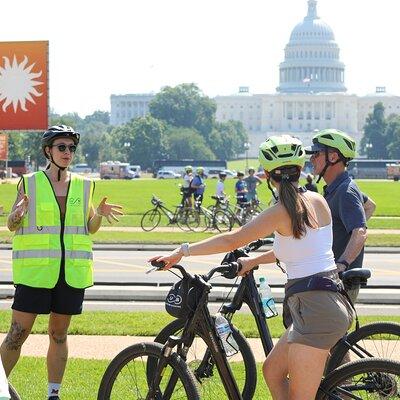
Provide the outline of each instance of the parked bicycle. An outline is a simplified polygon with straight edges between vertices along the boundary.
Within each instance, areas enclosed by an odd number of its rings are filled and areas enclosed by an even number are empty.
[[[174,211],[167,208],[160,199],[153,195],[151,201],[154,207],[143,214],[141,221],[141,226],[144,231],[151,231],[155,229],[160,224],[162,215],[164,215],[168,220],[168,225],[172,225],[176,224],[178,227],[184,231],[190,230],[190,227],[194,227],[196,223],[195,214],[193,208],[183,206],[182,204],[177,205]]]
[[[124,350],[113,360],[107,369],[100,386],[98,400],[104,400],[112,398],[144,398],[149,399],[180,398],[173,396],[181,394],[183,398],[192,399],[199,395],[195,387],[193,373],[188,369],[180,368],[172,363],[177,360],[191,362],[187,355],[197,335],[206,343],[206,355],[196,367],[195,372],[196,379],[202,384],[201,388],[204,398],[240,400],[253,398],[256,382],[256,371],[254,358],[245,338],[241,341],[237,341],[237,348],[246,366],[241,371],[242,363],[228,362],[222,342],[216,331],[215,322],[208,309],[208,298],[211,288],[210,279],[217,273],[232,280],[237,274],[239,266],[236,262],[215,267],[205,275],[191,275],[181,265],[176,265],[171,268],[179,270],[183,279],[175,285],[174,298],[170,298],[170,304],[174,304],[181,319],[177,320],[183,325],[181,336],[171,335],[164,346],[156,343],[144,343],[132,346]],[[399,385],[400,363],[388,360],[374,359],[364,359],[347,364],[326,376],[321,385],[317,399],[371,398],[363,396],[381,396],[386,393],[386,398],[397,398]],[[244,291],[251,290],[249,301],[250,305],[256,308],[260,329],[265,330],[262,340],[270,350],[273,345],[252,272],[249,272],[251,284],[243,286]],[[148,388],[147,397],[137,397],[141,387]],[[167,365],[172,367],[172,373],[166,375],[159,372]],[[235,339],[242,335],[230,324]],[[242,374],[245,378],[241,388],[237,382]],[[164,376],[166,381],[162,388],[158,383]],[[159,263],[153,262],[154,269],[163,268]],[[139,357],[140,363],[129,363]],[[203,391],[206,386],[208,391]]]
[[[331,351],[331,356],[327,364],[326,373],[330,373],[343,363],[345,355],[349,352],[352,360],[369,357],[392,358],[399,348],[400,330],[400,324],[386,322],[380,322],[372,324],[365,325],[343,337]],[[220,311],[230,322],[236,312],[241,309],[244,302],[248,305],[254,317],[266,357],[272,349],[273,344],[264,311],[261,305],[257,286],[252,272],[242,279],[230,304],[221,306]],[[190,365],[197,379],[202,385],[202,393],[208,393],[214,391],[220,392],[221,388],[216,381],[217,374],[213,373],[214,363],[211,352],[205,343],[201,331],[199,331],[189,351]],[[247,342],[237,330],[233,327],[233,335],[239,347],[239,356],[234,357],[242,362],[241,369],[235,369],[237,373],[236,380],[244,399],[251,399],[255,390],[257,380],[255,372],[254,357],[250,356],[251,352]],[[181,335],[186,327],[184,319],[177,319],[165,327],[154,340],[160,343],[165,343],[170,335]],[[271,238],[254,242],[242,249],[235,250],[226,255],[223,262],[231,262],[247,255],[250,251],[254,251],[263,245],[273,243]],[[347,271],[343,278],[347,286],[365,284],[366,280],[370,275],[370,271],[365,269]]]
[[[188,225],[191,230],[195,231],[200,232],[208,230],[219,230],[217,231],[222,232],[231,231],[233,224],[229,214],[225,210],[219,209],[213,209],[211,210],[203,206],[202,206],[201,202],[195,199],[195,205],[193,217],[188,221]]]

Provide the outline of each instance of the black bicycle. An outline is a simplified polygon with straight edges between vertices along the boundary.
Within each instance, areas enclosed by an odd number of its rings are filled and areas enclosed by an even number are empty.
[[[350,359],[354,360],[368,357],[391,358],[397,353],[400,334],[400,324],[385,322],[379,322],[360,327],[342,338],[332,350],[326,369],[326,374],[330,373],[344,362],[346,354],[350,354]],[[266,357],[272,349],[273,344],[253,273],[252,272],[242,278],[231,303],[221,306],[220,312],[230,321],[236,312],[241,309],[243,302],[247,304],[254,317]],[[189,364],[197,379],[202,385],[202,392],[207,393],[221,389],[215,382],[215,375],[211,371],[214,364],[211,353],[205,343],[200,331],[189,350],[191,360]],[[247,341],[241,339],[241,333],[233,327],[233,333],[238,344],[241,363],[241,369],[237,374],[236,380],[241,390],[243,399],[251,399],[255,391],[257,380],[256,375],[251,372],[255,370],[254,359]],[[176,319],[166,326],[154,340],[159,343],[165,343],[170,335],[181,335],[185,327],[185,319]],[[274,239],[265,239],[253,242],[244,248],[235,250],[226,255],[223,262],[235,261],[240,257],[247,256],[249,252],[257,249],[263,245],[272,243]],[[343,277],[348,287],[365,283],[366,278],[370,273],[368,269],[346,271]],[[204,370],[207,365],[208,371]],[[214,376],[214,380],[209,378]]]
[[[154,207],[143,214],[141,221],[141,226],[144,231],[151,231],[155,229],[160,224],[162,215],[164,215],[168,220],[168,225],[172,225],[176,224],[181,230],[187,231],[191,229],[190,227],[194,228],[197,222],[195,218],[196,213],[193,208],[187,207],[181,204],[177,205],[174,212],[167,208],[160,199],[153,195],[151,201]]]
[[[129,347],[120,353],[111,363],[107,369],[100,386],[98,400],[122,397],[126,399],[138,392],[138,386],[144,386],[160,396],[134,397],[150,399],[157,398],[170,398],[180,390],[184,398],[196,398],[187,392],[189,385],[193,391],[193,375],[188,368],[184,373],[174,369],[167,379],[164,391],[158,385],[160,369],[176,358],[189,362],[188,354],[196,336],[202,337],[206,346],[206,356],[195,366],[194,373],[195,379],[200,382],[203,398],[214,399],[249,400],[253,398],[256,382],[256,370],[254,358],[245,338],[237,340],[241,335],[231,324],[232,336],[236,339],[236,348],[244,362],[239,362],[239,369],[235,364],[234,359],[228,362],[222,342],[216,331],[215,322],[208,309],[208,297],[211,287],[209,281],[217,272],[230,279],[236,277],[239,267],[238,263],[230,263],[215,267],[208,274],[191,276],[180,264],[171,267],[180,271],[182,275],[182,279],[175,288],[169,303],[179,306],[179,314],[186,315],[185,321],[180,320],[184,325],[180,336],[173,335],[169,336],[165,345],[154,343],[158,351],[151,351],[151,344],[145,343]],[[386,393],[398,393],[398,379],[400,371],[400,364],[389,360],[367,359],[350,363],[327,376],[321,386],[318,399],[366,398],[358,397],[357,393],[379,395]],[[253,303],[258,309],[262,329],[267,329],[262,337],[263,343],[271,350],[273,345],[265,319],[264,311],[259,301]],[[139,356],[147,359],[139,363],[140,369],[134,363],[127,372],[121,373],[128,363]],[[138,378],[135,374],[138,370],[146,376]],[[257,289],[254,282],[254,289],[259,300]],[[240,378],[243,385],[237,383]]]
[[[21,400],[20,396],[19,395],[15,389],[11,384],[9,384],[9,388],[10,398],[12,400]]]

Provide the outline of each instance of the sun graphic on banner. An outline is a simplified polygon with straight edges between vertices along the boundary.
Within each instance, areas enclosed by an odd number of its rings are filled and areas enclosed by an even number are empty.
[[[37,72],[35,73],[31,72],[35,64],[33,63],[27,67],[28,61],[28,57],[24,55],[24,59],[19,65],[14,54],[12,65],[8,57],[3,57],[4,61],[4,66],[0,66],[0,102],[4,100],[2,107],[3,112],[6,112],[8,106],[12,104],[15,113],[17,112],[18,106],[24,111],[28,111],[26,108],[26,100],[36,104],[33,96],[38,97],[43,95],[39,92],[34,87],[44,84],[42,82],[34,80],[42,75],[42,71]]]

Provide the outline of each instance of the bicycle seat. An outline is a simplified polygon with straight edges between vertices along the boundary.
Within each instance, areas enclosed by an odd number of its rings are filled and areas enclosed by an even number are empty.
[[[346,289],[351,289],[355,287],[360,285],[362,286],[366,286],[367,282],[367,281],[371,276],[371,270],[367,269],[359,268],[355,268],[343,272],[339,275],[341,278],[344,284]]]

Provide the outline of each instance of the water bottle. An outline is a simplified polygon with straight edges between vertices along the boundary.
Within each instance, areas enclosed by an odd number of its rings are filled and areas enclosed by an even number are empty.
[[[265,277],[260,277],[259,281],[260,283],[259,288],[259,292],[266,317],[266,318],[270,318],[278,315],[273,297],[272,296],[272,292],[270,287],[266,281]]]
[[[227,357],[230,357],[238,352],[238,346],[233,336],[231,328],[227,320],[221,313],[217,313],[215,319],[215,326],[217,333],[220,338]]]

